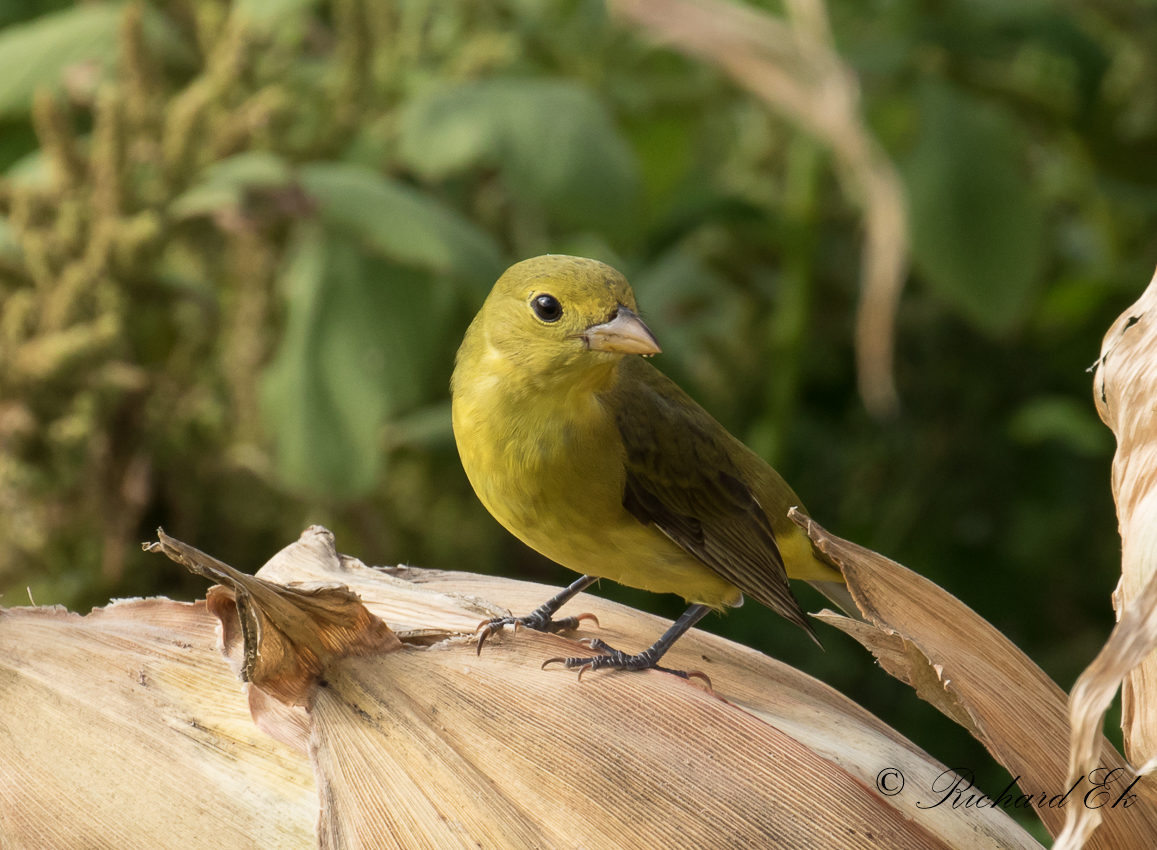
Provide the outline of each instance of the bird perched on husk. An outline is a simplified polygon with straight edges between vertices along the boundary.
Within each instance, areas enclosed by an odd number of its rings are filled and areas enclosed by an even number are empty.
[[[515,536],[550,559],[584,575],[527,616],[495,618],[480,625],[479,653],[487,637],[509,624],[553,632],[576,627],[582,616],[553,619],[560,606],[601,577],[654,592],[681,594],[692,606],[649,649],[632,656],[593,639],[585,643],[605,654],[582,658],[550,659],[584,670],[655,668],[669,647],[708,612],[738,605],[749,595],[816,637],[790,587],[788,578],[842,583],[840,572],[817,557],[807,537],[786,515],[800,500],[774,469],[729,432],[646,359],[661,349],[640,316],[632,288],[617,270],[591,259],[549,254],[517,263],[499,279],[462,341],[451,383],[454,434],[465,470],[483,505]]]

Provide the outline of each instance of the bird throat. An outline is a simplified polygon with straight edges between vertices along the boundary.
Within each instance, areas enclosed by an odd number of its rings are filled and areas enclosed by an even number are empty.
[[[613,418],[600,397],[617,383],[620,356],[584,356],[550,364],[545,368],[528,370],[524,359],[509,356],[494,346],[487,345],[481,367],[455,381],[455,414],[471,418],[477,428],[490,432],[491,445],[504,447],[512,462],[524,468],[537,466],[575,442],[594,438],[606,429],[614,427]],[[494,410],[504,410],[504,416],[493,417]]]

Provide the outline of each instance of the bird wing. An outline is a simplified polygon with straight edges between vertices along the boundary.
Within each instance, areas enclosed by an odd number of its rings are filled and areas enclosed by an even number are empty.
[[[715,419],[649,364],[643,364],[650,373],[624,385],[616,405],[616,422],[625,450],[626,472],[622,506],[644,525],[654,525],[679,546],[747,594],[816,637],[791,589],[770,520],[732,455],[731,442],[742,448]]]

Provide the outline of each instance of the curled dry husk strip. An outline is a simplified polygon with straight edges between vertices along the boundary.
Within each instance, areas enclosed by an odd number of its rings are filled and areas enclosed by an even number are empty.
[[[1107,709],[1122,682],[1122,722],[1126,752],[1140,775],[1149,774],[1157,764],[1157,662],[1151,651],[1157,647],[1157,485],[1157,418],[1153,417],[1157,396],[1157,281],[1155,277],[1139,300],[1122,314],[1106,334],[1094,372],[1094,397],[1099,414],[1118,438],[1112,478],[1122,540],[1122,576],[1113,600],[1119,620],[1104,648],[1076,682],[1071,696],[1072,742],[1069,775],[1079,775],[1100,760],[1103,747],[1098,735]],[[1094,846],[1113,814],[1095,810],[1073,810],[1056,845],[1057,850],[1076,850],[1084,846]],[[1138,788],[1151,801],[1156,795],[1151,778],[1140,782]]]
[[[807,517],[794,511],[793,518],[808,532],[816,547],[841,569],[863,618],[862,622],[825,611],[817,616],[855,637],[875,655],[887,672],[911,685],[921,697],[969,730],[1017,780],[1022,793],[1033,798],[1033,809],[1053,836],[1061,832],[1067,812],[1095,806],[1109,795],[1104,825],[1087,846],[1105,848],[1157,847],[1157,811],[1139,785],[1128,791],[1138,797],[1127,806],[1110,807],[1134,778],[1125,760],[1096,729],[1100,759],[1083,773],[1086,778],[1064,798],[1078,777],[1068,777],[1070,726],[1067,695],[1045,673],[998,630],[950,594],[923,577],[869,550],[832,536]],[[1093,786],[1111,776],[1107,789]]]

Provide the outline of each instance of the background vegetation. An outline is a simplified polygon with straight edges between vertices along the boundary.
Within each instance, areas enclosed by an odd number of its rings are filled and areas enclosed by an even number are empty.
[[[861,224],[825,147],[710,68],[655,45],[593,0],[181,1],[126,5],[9,0],[0,4],[0,580],[5,605],[60,603],[81,610],[119,595],[201,596],[203,585],[138,549],[156,527],[249,571],[315,521],[335,530],[341,549],[368,562],[493,572],[563,584],[571,575],[519,545],[484,512],[460,469],[450,432],[446,388],[460,334],[506,264],[547,250],[600,257],[626,272],[665,351],[657,361],[726,425],[776,465],[824,526],[925,574],[986,616],[1067,688],[1107,636],[1120,550],[1108,480],[1113,440],[1094,415],[1088,374],[1108,325],[1148,282],[1157,256],[1157,17],[1147,2],[832,0],[828,10],[837,47],[861,80],[865,121],[905,177],[913,266],[899,312],[896,363],[902,410],[892,421],[872,420],[856,393],[852,332],[859,276]],[[704,625],[801,667],[849,694],[950,765],[976,768],[987,791],[1005,784],[980,747],[829,629],[825,654],[756,605]],[[683,603],[605,584],[597,592],[672,617]],[[801,586],[805,608],[822,602]]]

